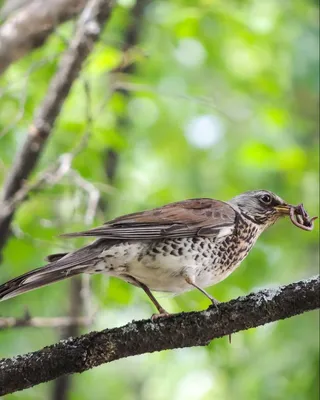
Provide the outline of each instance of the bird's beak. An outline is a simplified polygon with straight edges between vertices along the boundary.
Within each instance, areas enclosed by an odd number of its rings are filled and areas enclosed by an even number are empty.
[[[274,207],[276,211],[282,215],[290,215],[290,210],[292,206],[289,204],[282,204]]]

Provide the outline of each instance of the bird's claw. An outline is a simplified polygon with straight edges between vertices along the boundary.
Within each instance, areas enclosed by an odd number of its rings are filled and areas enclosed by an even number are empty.
[[[151,317],[152,322],[154,322],[159,319],[163,318],[167,318],[171,316],[171,314],[164,310],[161,311],[161,312],[157,314],[153,314]]]
[[[219,301],[212,297],[210,297],[210,299],[212,304],[218,312],[220,312],[219,309],[219,307],[220,301]]]

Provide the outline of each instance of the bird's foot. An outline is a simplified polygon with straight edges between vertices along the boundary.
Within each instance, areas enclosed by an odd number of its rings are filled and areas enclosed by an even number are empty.
[[[161,318],[167,318],[171,316],[172,314],[169,313],[163,309],[164,310],[162,310],[158,313],[157,314],[153,314],[151,317],[152,322],[153,322]]]
[[[219,313],[220,311],[219,309],[218,306],[221,302],[216,299],[210,295],[208,297],[210,300],[213,306],[215,306],[216,309]]]
[[[221,302],[215,299],[215,298],[211,296],[209,297],[213,305],[216,309],[219,314],[220,312],[220,311],[218,307],[218,306]],[[232,340],[231,338],[231,334],[228,335],[229,344],[231,344]]]

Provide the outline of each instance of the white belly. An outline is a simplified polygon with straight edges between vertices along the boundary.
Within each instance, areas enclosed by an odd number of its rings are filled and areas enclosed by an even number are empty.
[[[176,253],[171,255],[168,243],[166,243],[162,246],[157,247],[157,251],[150,251],[148,243],[136,243],[132,242],[122,243],[108,248],[102,252],[99,258],[100,260],[94,266],[91,271],[93,273],[101,272],[130,282],[130,276],[147,286],[150,290],[165,292],[179,293],[194,289],[186,280],[186,276],[190,277],[199,287],[204,288],[216,284],[224,279],[233,272],[236,267],[240,264],[241,260],[230,260],[230,265],[225,253],[214,251],[210,239],[206,239],[206,244],[200,248],[188,243],[181,255]]]
[[[191,289],[189,284],[185,280],[183,276],[183,271],[185,263],[182,263],[180,258],[171,256],[167,256],[165,257],[158,255],[155,260],[144,260],[143,262],[135,260],[129,264],[129,274],[144,284],[152,290],[157,291],[179,293]]]

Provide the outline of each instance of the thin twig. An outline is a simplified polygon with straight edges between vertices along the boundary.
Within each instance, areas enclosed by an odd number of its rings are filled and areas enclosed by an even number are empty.
[[[0,317],[0,330],[10,328],[25,327],[48,328],[56,328],[79,327],[86,327],[90,326],[93,322],[91,318],[85,317],[78,317],[74,318],[68,317],[52,317],[48,318],[40,317],[24,317],[20,318],[8,317]]]
[[[45,98],[37,113],[29,132],[28,136],[20,152],[17,154],[11,170],[5,183],[1,199],[0,210],[5,208],[6,202],[11,201],[34,169],[39,159],[43,149],[52,131],[55,122],[60,112],[62,106],[70,90],[73,83],[77,77],[85,60],[91,51],[95,42],[98,38],[105,22],[107,21],[110,15],[112,7],[112,0],[89,0],[88,4],[81,15],[77,24],[77,29],[68,49],[62,58],[57,72],[50,84]],[[10,226],[15,210],[13,208],[9,213],[0,215],[0,253],[7,240]]]

